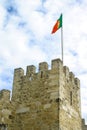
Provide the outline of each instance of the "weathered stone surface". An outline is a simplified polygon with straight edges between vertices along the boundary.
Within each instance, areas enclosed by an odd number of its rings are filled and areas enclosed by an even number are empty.
[[[8,130],[82,130],[81,117],[81,111],[80,106],[81,108],[80,97],[80,84],[79,79],[75,77],[73,73],[69,71],[68,67],[64,66],[63,65],[61,60],[59,59],[54,59],[56,60],[52,60],[51,68],[49,71],[48,66],[49,65],[45,62],[40,63],[39,66],[39,71],[40,72],[36,73],[36,68],[34,65],[28,66],[27,67],[26,75],[24,75],[24,69],[20,68],[14,70],[14,74],[13,85],[11,102],[10,99],[10,94],[8,90],[4,90],[0,92],[0,124],[4,123],[7,127],[8,125]]]
[[[85,121],[86,120],[82,119],[82,130],[87,130],[87,124],[86,126]]]
[[[18,108],[16,111],[16,113],[24,113],[29,112],[29,107],[20,107],[22,108]]]

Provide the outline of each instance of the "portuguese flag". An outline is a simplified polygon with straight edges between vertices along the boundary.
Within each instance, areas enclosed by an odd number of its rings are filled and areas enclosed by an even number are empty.
[[[56,32],[58,29],[62,27],[62,14],[61,14],[59,19],[58,19],[53,27],[51,34],[52,32],[52,34]]]

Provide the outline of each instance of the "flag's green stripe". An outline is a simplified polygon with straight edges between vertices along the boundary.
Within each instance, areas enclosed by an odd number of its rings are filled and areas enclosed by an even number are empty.
[[[62,28],[62,13],[60,17],[58,20],[60,23],[58,27],[58,30],[61,26]]]

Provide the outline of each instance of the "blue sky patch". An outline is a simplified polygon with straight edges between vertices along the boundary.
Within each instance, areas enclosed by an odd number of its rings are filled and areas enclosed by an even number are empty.
[[[46,0],[42,0],[43,3],[47,1]]]
[[[69,51],[73,56],[77,56],[78,54],[73,50],[69,50]]]
[[[47,12],[45,9],[41,8],[42,9],[37,9],[36,11],[41,13],[45,15]]]
[[[76,0],[77,3],[81,4],[82,2],[82,0]]]
[[[47,0],[42,0],[41,6],[38,7],[36,11],[42,13],[42,14],[46,14],[47,12],[46,8],[44,6],[44,2]]]
[[[24,28],[26,26],[26,22],[20,22],[18,25],[19,28]]]
[[[4,0],[4,5],[3,5],[6,10],[8,14],[13,15],[17,15],[18,14],[17,7],[17,6],[14,0],[6,0],[5,2]]]
[[[9,14],[13,15],[17,15],[18,13],[16,8],[11,5],[12,6],[8,6],[6,9]]]

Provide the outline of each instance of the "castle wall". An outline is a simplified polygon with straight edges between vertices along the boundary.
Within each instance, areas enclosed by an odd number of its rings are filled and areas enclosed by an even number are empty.
[[[10,96],[10,92],[11,91],[7,90],[4,89],[0,91],[0,130],[4,129],[8,126],[6,125],[10,123],[9,121],[9,117],[11,114],[11,107]]]
[[[39,72],[36,73],[36,67],[32,65],[31,66],[27,66],[26,75],[24,75],[24,70],[21,68],[15,69],[14,72],[13,90],[12,95],[12,101],[14,105],[15,103],[15,112],[14,121],[11,127],[13,130],[17,129],[18,130],[24,129],[22,130],[61,130],[81,130],[81,123],[80,96],[80,85],[79,81],[74,75],[71,71],[70,73],[68,68],[63,66],[62,61],[58,59],[52,60],[51,67],[50,71],[48,68],[48,64],[45,62],[39,64]]]
[[[48,64],[45,62],[39,64],[39,71],[37,74],[34,66],[27,66],[27,70],[26,75],[22,75],[20,76],[19,72],[19,68],[18,70],[16,69],[14,73],[14,84],[13,93],[12,101],[17,103],[16,112],[15,122],[14,125],[15,126],[17,130],[21,128],[25,128],[27,130],[32,129],[37,130],[35,129],[42,130],[47,129],[45,130],[53,129],[58,130],[59,121],[58,112],[58,101],[57,101],[59,96],[58,80],[58,66],[57,61],[52,61],[52,65],[51,70],[48,70]],[[15,125],[18,122],[21,122],[17,124],[19,125]],[[16,77],[19,77],[19,80],[17,80],[18,78]],[[21,72],[22,70],[22,69],[20,70]],[[14,91],[15,89],[16,91]],[[17,87],[17,90],[16,89]]]
[[[86,120],[82,119],[82,130],[87,130],[87,124],[86,126],[85,121]]]
[[[78,78],[75,78],[74,74],[71,72],[69,72],[69,69],[65,66],[63,67],[62,65],[61,69],[60,78],[61,78],[59,86],[60,98],[60,107],[59,118],[60,116],[59,120],[60,120],[59,126],[60,124],[60,129],[65,130],[81,130],[81,108],[80,110],[81,105],[80,100],[80,82]]]

